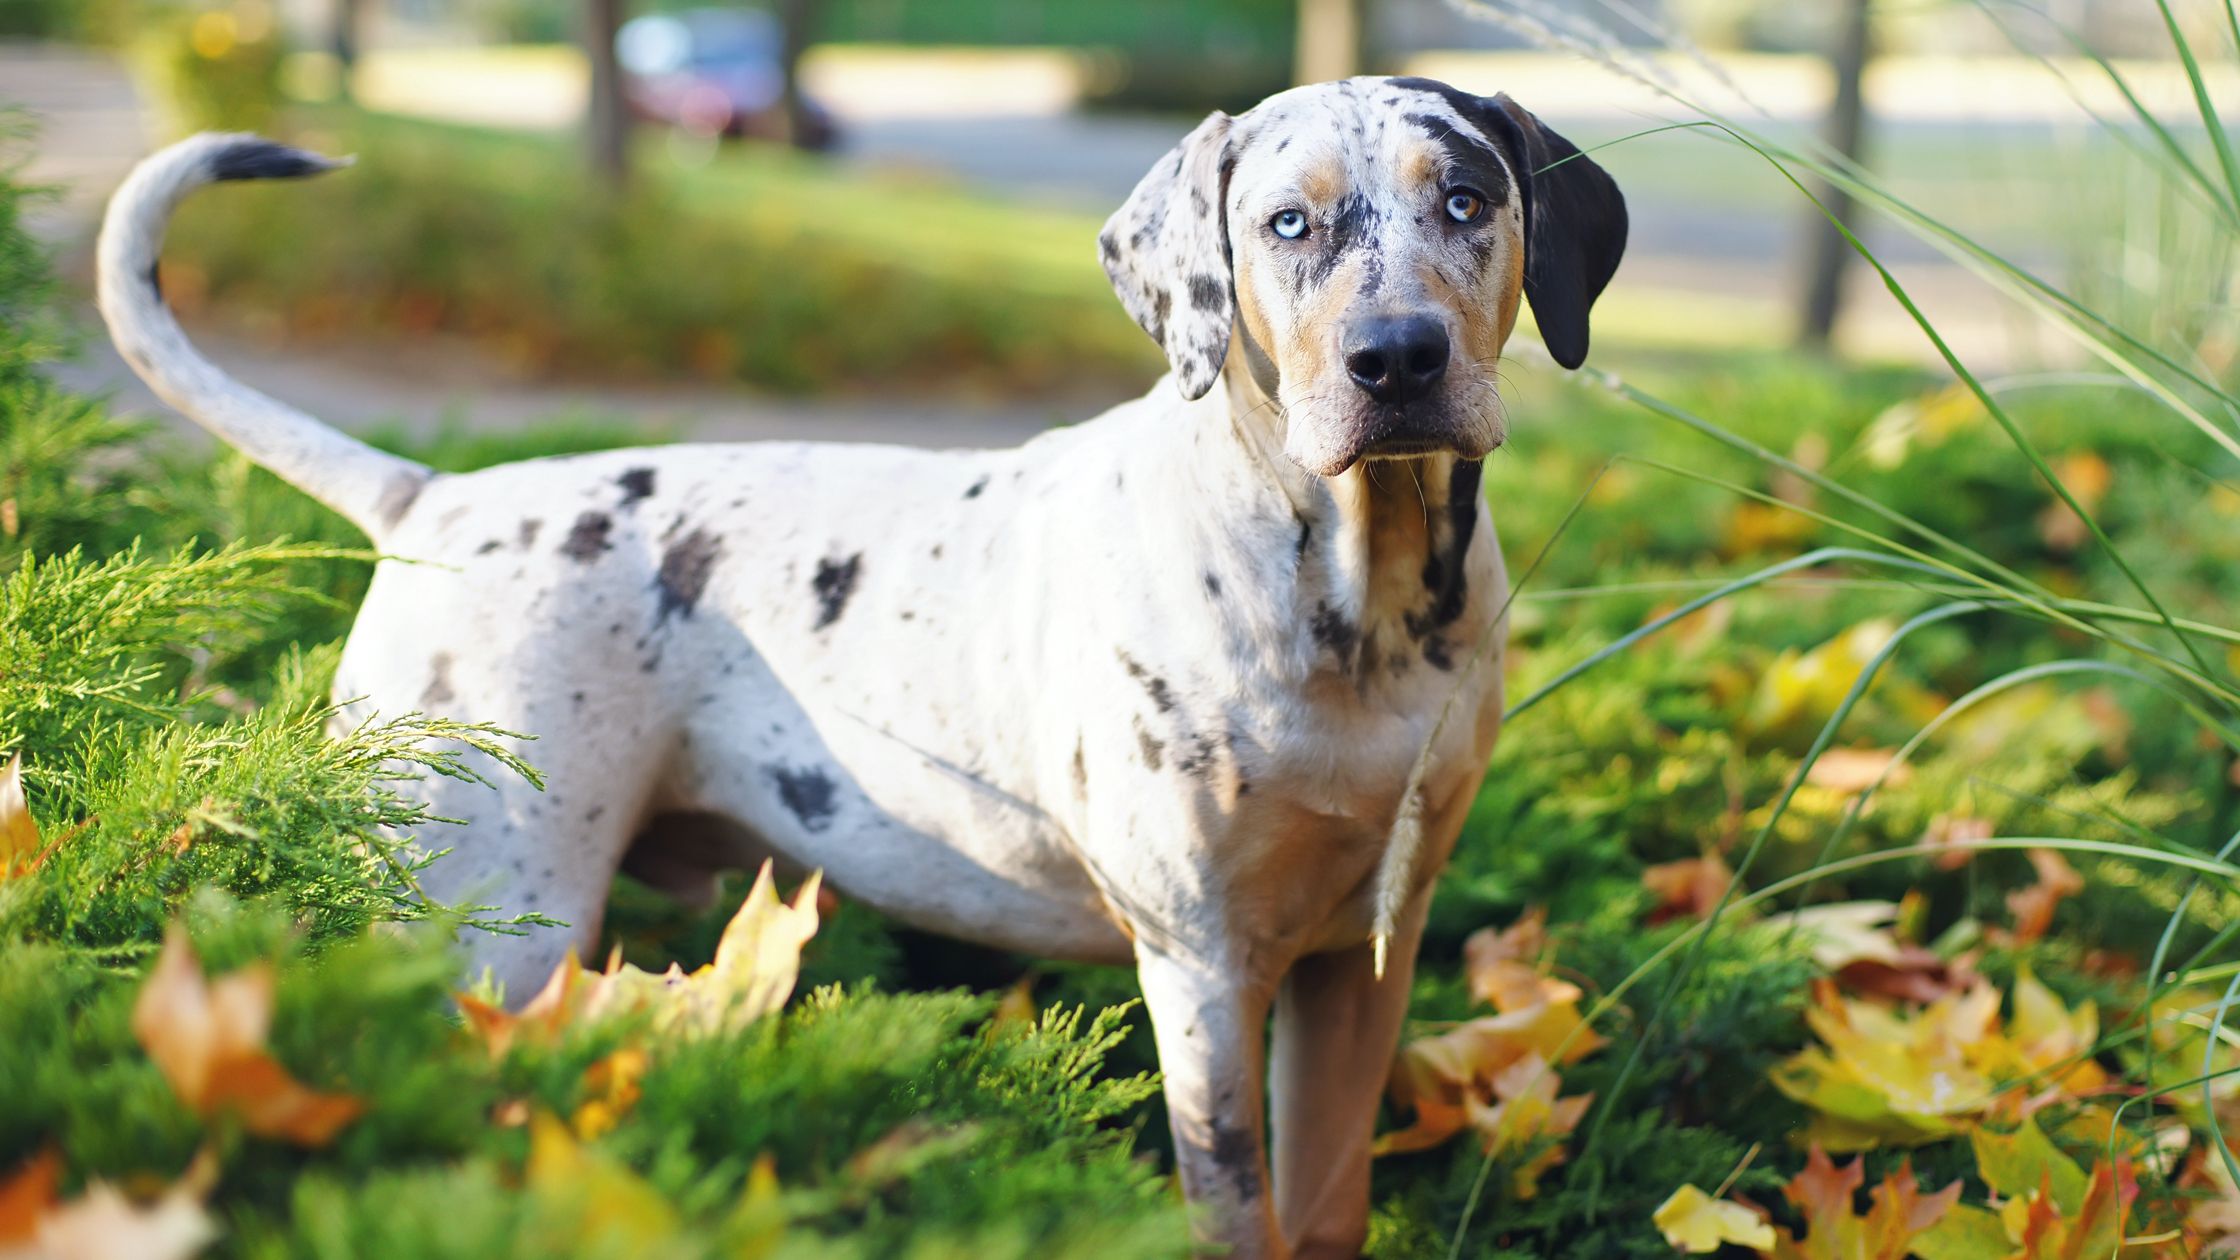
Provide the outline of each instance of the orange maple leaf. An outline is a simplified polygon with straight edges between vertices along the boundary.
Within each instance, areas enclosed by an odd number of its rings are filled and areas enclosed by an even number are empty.
[[[1733,880],[1733,873],[1717,851],[1708,851],[1702,857],[1657,864],[1646,868],[1641,876],[1643,886],[1659,899],[1649,916],[1650,924],[1682,917],[1700,919],[1706,917],[1725,895]]]
[[[2015,919],[2014,940],[2019,943],[2031,943],[2042,938],[2050,927],[2055,909],[2061,899],[2082,891],[2086,883],[2056,850],[2048,849],[2029,849],[2028,856],[2037,876],[2036,883],[2007,894],[2006,902]]]
[[[364,1110],[352,1096],[315,1092],[294,1079],[265,1049],[273,1003],[274,976],[269,964],[257,963],[209,982],[184,931],[175,923],[134,1007],[130,1026],[179,1099],[200,1116],[234,1113],[249,1132],[312,1147],[325,1145]]]

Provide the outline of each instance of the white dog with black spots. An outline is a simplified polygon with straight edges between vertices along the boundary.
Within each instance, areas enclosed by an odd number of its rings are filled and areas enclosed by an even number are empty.
[[[534,460],[453,476],[377,451],[231,380],[193,351],[162,302],[154,265],[171,209],[205,182],[315,174],[334,163],[246,135],[199,135],[145,161],[113,199],[99,246],[101,309],[126,360],[177,409],[360,526],[384,553],[343,655],[336,688],[356,716],[424,710],[541,737],[523,746],[553,787],[431,779],[419,787],[435,814],[465,821],[454,850],[425,872],[431,895],[553,916],[568,927],[472,940],[470,957],[521,996],[597,935],[611,879],[624,867],[681,897],[708,896],[715,873],[774,858],[912,925],[1027,954],[1134,965],[1157,1041],[1181,1179],[1202,1235],[1239,1257],[1354,1256],[1366,1235],[1372,1126],[1402,1021],[1428,895],[1482,779],[1503,708],[1498,640],[1507,578],[1480,487],[1480,463],[1506,436],[1496,369],[1523,300],[1565,367],[1586,356],[1589,312],[1624,251],[1626,208],[1609,176],[1516,103],[1423,80],[1361,78],[1285,91],[1240,116],[1211,115],[1145,177],[1100,237],[1101,258],[1127,311],[1162,345],[1174,369],[1141,398],[1008,451],[939,452],[833,443],[686,445]]]

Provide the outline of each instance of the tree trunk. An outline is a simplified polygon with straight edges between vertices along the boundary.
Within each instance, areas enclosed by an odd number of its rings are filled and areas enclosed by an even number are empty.
[[[1872,54],[1870,0],[1844,0],[1830,62],[1834,73],[1835,94],[1823,131],[1829,147],[1854,162],[1863,160],[1866,149],[1866,119],[1863,95],[1863,74]],[[1802,347],[1822,351],[1828,348],[1841,306],[1846,269],[1853,252],[1843,235],[1815,209],[1808,224],[1805,284],[1799,342]],[[1828,212],[1850,226],[1856,204],[1848,193],[1822,181],[1815,190]]]
[[[628,146],[631,119],[623,96],[615,39],[624,19],[625,0],[585,0],[582,41],[591,73],[590,96],[586,128],[591,166],[612,189],[625,187],[629,177]]]
[[[813,38],[816,17],[821,5],[820,0],[779,0],[774,12],[781,24],[781,107],[788,142],[797,149],[815,148],[813,136],[804,112],[799,72],[801,61]]]
[[[1357,0],[1299,0],[1296,39],[1295,82],[1312,83],[1349,77],[1358,72],[1360,60],[1360,17]]]

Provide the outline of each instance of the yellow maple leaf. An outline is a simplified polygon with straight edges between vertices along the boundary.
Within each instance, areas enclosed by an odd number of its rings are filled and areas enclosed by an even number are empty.
[[[1549,1065],[1574,1063],[1606,1042],[1583,1021],[1576,1007],[1582,996],[1577,986],[1540,973],[1534,961],[1545,949],[1544,912],[1534,909],[1504,931],[1482,930],[1465,945],[1466,969],[1474,995],[1495,1005],[1498,1013],[1463,1022],[1442,1033],[1408,1042],[1395,1060],[1388,1089],[1396,1105],[1414,1112],[1410,1125],[1377,1138],[1374,1153],[1385,1155],[1430,1149],[1475,1126],[1493,1149],[1506,1150],[1531,1137],[1568,1133],[1586,1107],[1588,1098],[1555,1099],[1559,1082]],[[1555,1147],[1519,1170],[1520,1193],[1528,1195],[1540,1172],[1562,1155]]]
[[[705,1035],[734,1031],[781,1009],[798,979],[800,951],[818,928],[817,897],[822,878],[813,872],[788,905],[776,895],[772,864],[767,861],[720,939],[713,962],[688,974],[676,965],[655,974],[611,957],[604,971],[588,972],[572,952],[518,1014],[465,994],[455,996],[467,1026],[495,1058],[502,1058],[520,1041],[548,1044],[569,1028],[627,1016],[644,1016],[660,1035]]]
[[[1651,1219],[1674,1248],[1697,1254],[1711,1253],[1727,1243],[1762,1251],[1772,1249],[1776,1238],[1771,1224],[1742,1205],[1711,1197],[1693,1184],[1684,1184],[1657,1208]]]
[[[1518,1150],[1540,1138],[1561,1138],[1573,1132],[1592,1100],[1592,1093],[1559,1098],[1560,1079],[1547,1062],[1536,1053],[1529,1052],[1489,1078],[1490,1103],[1473,1092],[1464,1094],[1463,1108],[1470,1127],[1479,1135],[1484,1153],[1495,1156]],[[1550,1142],[1512,1171],[1512,1191],[1518,1199],[1535,1198],[1539,1178],[1550,1168],[1564,1160],[1566,1152],[1561,1142]]]
[[[273,1003],[274,976],[269,964],[256,963],[213,981],[207,980],[186,933],[175,923],[167,930],[165,943],[133,1008],[131,1028],[174,1092],[189,1109],[206,1118],[223,1113],[235,1115],[249,1132],[312,1147],[323,1146],[362,1112],[362,1105],[350,1096],[317,1092],[301,1084],[268,1054],[266,1043]]]
[[[600,1058],[585,1071],[583,1083],[588,1096],[571,1117],[571,1127],[577,1136],[588,1141],[611,1132],[641,1095],[639,1082],[650,1064],[650,1055],[640,1047],[623,1047]]]
[[[1986,1036],[1997,1015],[1999,994],[1985,982],[1941,1000],[1910,1016],[1839,996],[1831,982],[1815,983],[1815,1003],[1806,1013],[1807,1024],[1822,1042],[1778,1064],[1771,1079],[1778,1090],[1816,1113],[1807,1137],[1826,1149],[1846,1153],[1886,1144],[1915,1145],[1959,1133],[1969,1119],[1981,1113],[1994,1096],[1994,1082],[1969,1059],[1968,1048]]]
[[[1880,618],[1864,621],[1806,651],[1785,650],[1769,665],[1743,718],[1743,726],[1752,731],[1778,731],[1805,723],[1818,723],[1832,714],[1873,657],[1886,645],[1896,632],[1896,622]]]
[[[530,1151],[524,1183],[550,1218],[568,1221],[570,1237],[581,1242],[586,1252],[650,1260],[674,1254],[681,1220],[676,1209],[662,1194],[628,1167],[604,1153],[581,1145],[565,1123],[540,1111],[530,1121]]]

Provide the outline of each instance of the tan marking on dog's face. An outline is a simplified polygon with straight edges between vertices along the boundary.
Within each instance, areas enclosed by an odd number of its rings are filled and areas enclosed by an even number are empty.
[[[1435,450],[1480,459],[1506,436],[1495,371],[1521,299],[1524,250],[1522,204],[1503,142],[1453,98],[1382,79],[1359,79],[1292,90],[1241,119],[1227,210],[1232,267],[1242,328],[1276,366],[1286,454],[1306,470],[1330,477],[1388,447],[1395,451]],[[1449,350],[1444,376],[1424,396],[1404,403],[1378,402],[1353,379],[1345,363],[1347,330],[1379,317],[1429,317],[1444,329]],[[1280,236],[1273,223],[1286,210],[1306,215],[1307,231],[1295,240]],[[1459,192],[1476,198],[1483,207],[1473,220],[1456,221],[1447,200]]]

